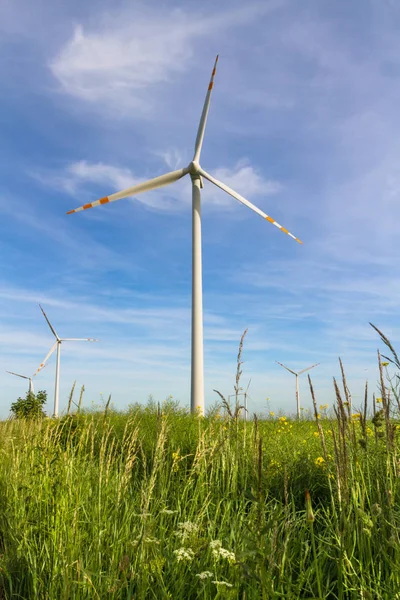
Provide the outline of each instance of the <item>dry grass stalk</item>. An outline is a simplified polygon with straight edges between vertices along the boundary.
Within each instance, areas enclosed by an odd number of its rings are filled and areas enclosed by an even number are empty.
[[[333,378],[333,380],[335,392],[337,402],[338,414],[337,413],[338,420],[345,424],[347,423],[348,417],[346,413],[343,401],[341,396],[340,391],[335,378]],[[335,407],[335,411],[336,413],[336,409]]]
[[[389,348],[394,358],[394,360],[386,356],[383,356],[383,358],[393,364],[399,369],[400,369],[400,361],[395,350],[390,341],[376,326],[371,323],[369,323],[373,328],[379,335],[384,344]]]
[[[79,399],[78,405],[77,409],[78,408],[77,412],[79,413],[80,412],[83,398],[83,396],[85,389],[84,385],[82,385],[82,386]]]
[[[239,402],[238,398],[240,390],[242,389],[240,386],[240,380],[242,373],[241,367],[243,363],[241,359],[242,355],[244,339],[248,331],[247,327],[242,335],[240,340],[237,358],[236,382],[234,387],[236,399],[236,410],[237,410]]]
[[[338,431],[336,442],[336,447],[335,451],[336,455],[336,461],[340,472],[340,476],[342,487],[342,493],[347,495],[348,491],[348,462],[349,452],[347,444],[348,430],[348,416],[346,411],[344,405],[337,382],[333,378],[337,402],[337,407],[334,407],[334,411],[337,417]]]
[[[240,340],[238,353],[237,360],[237,367],[235,383],[234,387],[235,395],[235,407],[233,411],[232,409],[229,400],[227,400],[221,392],[215,389],[212,390],[219,395],[222,401],[222,405],[229,416],[229,418],[237,421],[240,415],[241,409],[246,410],[245,406],[239,404],[239,394],[241,389],[240,384],[240,379],[242,374],[241,365],[244,363],[241,359],[243,348],[244,339],[247,333],[248,329],[246,329],[243,333]]]
[[[350,419],[351,415],[351,403],[352,405],[351,399],[351,395],[348,387],[347,384],[345,373],[342,361],[340,357],[339,356],[339,360],[342,378],[342,382],[345,396],[347,404],[347,412]]]
[[[380,389],[382,401],[383,411],[385,422],[386,435],[387,447],[389,451],[393,448],[394,438],[394,431],[390,421],[390,394],[385,386],[383,373],[382,358],[379,350],[377,351],[378,357],[378,363],[380,379]]]
[[[318,417],[318,413],[316,400],[314,391],[310,375],[308,375],[308,380],[311,394],[314,408],[314,415],[316,422],[323,450],[324,457],[325,461],[328,461],[328,455],[326,447],[326,443],[324,433],[322,426]]]
[[[335,459],[335,463],[337,479],[337,486],[338,498],[340,505],[342,498],[342,475],[340,467],[341,462],[341,458],[335,432],[333,425],[332,426],[332,437],[334,449]]]
[[[360,425],[362,430],[362,434],[363,438],[360,440],[360,444],[366,449],[368,444],[367,427],[367,417],[368,395],[368,381],[366,381],[365,387],[364,400],[364,404],[362,412],[360,410]]]
[[[69,397],[67,409],[67,415],[71,414],[70,413],[71,405],[73,401],[73,397],[76,384],[76,381],[73,382],[75,383],[73,383]]]

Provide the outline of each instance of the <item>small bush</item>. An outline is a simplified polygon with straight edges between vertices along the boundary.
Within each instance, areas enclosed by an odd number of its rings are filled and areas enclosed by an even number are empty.
[[[28,391],[25,398],[18,398],[18,400],[11,405],[11,412],[14,418],[19,419],[40,419],[46,416],[43,408],[47,401],[47,391],[39,391],[36,395],[32,392]]]

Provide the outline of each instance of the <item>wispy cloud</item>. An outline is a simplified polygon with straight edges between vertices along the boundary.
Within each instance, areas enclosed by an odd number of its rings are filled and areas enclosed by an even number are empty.
[[[142,12],[130,10],[107,13],[96,26],[86,27],[81,24],[76,25],[72,37],[49,63],[50,70],[59,83],[62,91],[69,95],[92,104],[105,106],[117,116],[133,109],[143,113],[151,113],[155,100],[154,94],[149,94],[148,90],[158,85],[174,81],[176,77],[187,70],[199,39],[210,38],[220,31],[244,25],[280,6],[282,2],[276,1],[233,9],[208,16],[198,11],[159,8],[158,12],[147,10]]]

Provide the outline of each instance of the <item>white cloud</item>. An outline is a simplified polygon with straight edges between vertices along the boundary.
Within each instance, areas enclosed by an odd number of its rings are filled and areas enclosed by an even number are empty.
[[[95,28],[85,27],[81,24],[76,25],[72,37],[49,63],[50,70],[59,83],[63,92],[74,97],[92,104],[99,103],[117,110],[117,114],[133,108],[145,113],[151,110],[155,97],[145,92],[148,88],[171,81],[187,69],[199,38],[211,38],[214,34],[236,26],[242,26],[280,6],[282,2],[278,1],[266,3],[214,14],[210,16],[178,9],[141,12],[137,9],[105,14]]]
[[[50,65],[51,71],[61,84],[63,90],[69,94],[89,102],[108,101],[112,98],[114,103],[118,98],[118,103],[134,105],[143,110],[150,108],[140,93],[150,85],[165,82],[184,69],[186,61],[190,56],[186,48],[188,39],[192,32],[193,28],[183,15],[176,15],[178,17],[165,23],[139,20],[130,24],[122,30],[109,31],[105,30],[86,32],[81,24],[76,27],[72,38],[60,52]]]
[[[248,162],[243,160],[238,162],[234,168],[221,167],[210,171],[213,176],[249,199],[255,196],[267,196],[281,191],[282,185],[278,182],[274,180],[267,180],[253,167]],[[223,192],[219,192],[214,186],[207,186],[207,192],[209,196],[209,201],[215,204],[219,204],[223,205],[232,203],[232,198]]]

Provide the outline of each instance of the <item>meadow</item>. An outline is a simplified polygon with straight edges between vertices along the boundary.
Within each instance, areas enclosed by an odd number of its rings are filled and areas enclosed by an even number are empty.
[[[314,396],[314,415],[299,421],[271,413],[261,420],[255,417],[245,422],[234,409],[215,408],[205,417],[193,416],[169,399],[163,405],[131,406],[128,411],[100,410],[70,413],[59,419],[11,420],[0,423],[0,598],[64,600],[102,599],[175,600],[239,598],[245,600],[294,599],[400,599],[399,492],[399,404],[395,389],[385,379],[386,364],[379,355],[380,398],[370,397],[367,388],[364,401],[357,412],[351,402],[344,372],[342,382],[334,382],[337,402],[333,408],[320,404]]]

